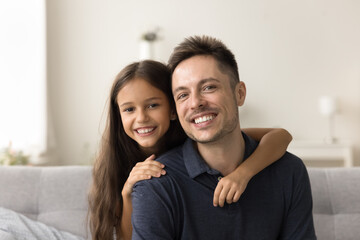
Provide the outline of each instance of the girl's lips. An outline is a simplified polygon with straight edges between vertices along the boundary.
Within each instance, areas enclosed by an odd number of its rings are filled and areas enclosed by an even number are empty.
[[[134,130],[137,134],[144,136],[151,135],[154,131],[157,128],[155,127],[141,127],[143,128],[138,128]]]

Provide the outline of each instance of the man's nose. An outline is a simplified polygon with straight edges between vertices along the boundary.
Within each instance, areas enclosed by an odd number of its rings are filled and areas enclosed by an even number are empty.
[[[205,102],[203,96],[200,95],[202,94],[197,93],[196,94],[192,94],[190,97],[190,107],[193,109],[195,109],[203,107],[205,104]]]

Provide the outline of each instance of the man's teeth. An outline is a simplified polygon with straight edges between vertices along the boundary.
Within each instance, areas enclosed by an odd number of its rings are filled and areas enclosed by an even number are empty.
[[[215,117],[213,115],[210,115],[201,117],[195,119],[195,123],[197,124],[207,121],[211,120]]]
[[[148,128],[144,129],[139,129],[136,131],[140,134],[143,134],[148,133],[154,130],[154,128]]]

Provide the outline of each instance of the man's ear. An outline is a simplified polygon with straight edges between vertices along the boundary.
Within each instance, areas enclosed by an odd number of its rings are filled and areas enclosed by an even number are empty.
[[[175,111],[173,110],[171,110],[170,120],[172,121],[177,119],[177,115]]]
[[[244,104],[246,96],[246,87],[244,82],[240,81],[239,84],[238,82],[235,88],[235,93],[237,104],[238,106],[242,106]]]

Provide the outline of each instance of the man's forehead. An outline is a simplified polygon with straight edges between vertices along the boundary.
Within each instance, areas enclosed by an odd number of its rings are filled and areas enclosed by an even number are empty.
[[[180,62],[176,67],[173,74],[180,69],[186,68],[197,67],[204,65],[206,66],[206,65],[214,67],[218,67],[217,65],[217,61],[213,56],[207,55],[197,55],[186,59]]]
[[[215,81],[219,83],[225,83],[229,78],[228,74],[220,70],[219,65],[213,57],[205,56],[197,56],[187,59],[180,63],[175,69],[172,75],[172,89],[179,87],[186,87],[187,85],[196,83],[197,85],[202,84],[206,82]]]
[[[199,81],[203,79],[211,78],[215,78],[215,76],[221,72],[216,61],[213,57],[207,56],[203,56],[199,55],[201,56],[195,56],[185,60],[179,63],[177,67],[175,68],[173,73],[172,76],[172,81],[176,80],[182,80],[182,78],[194,78]]]

